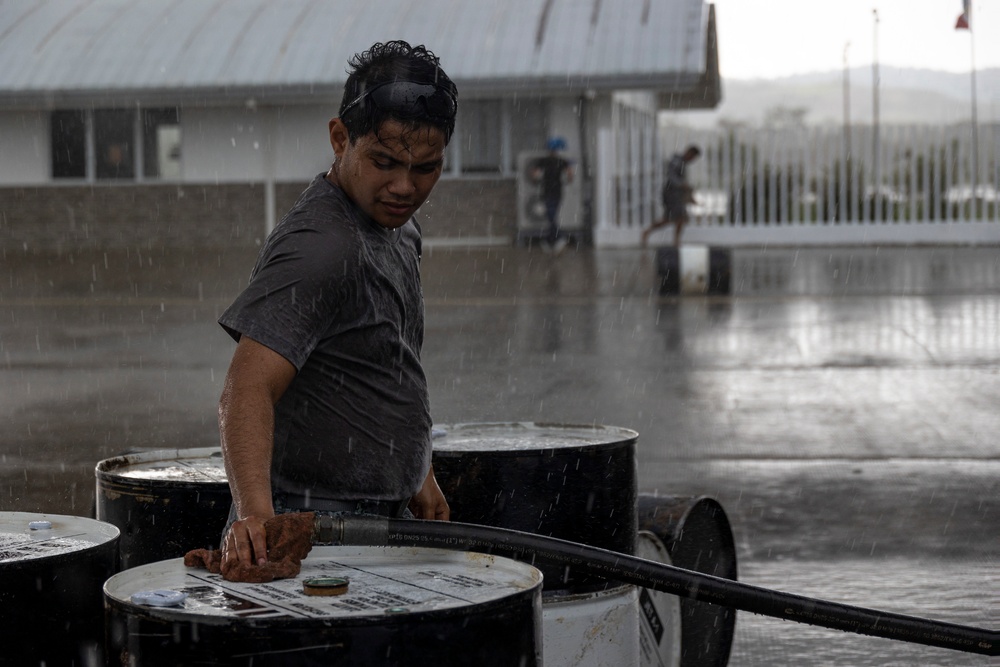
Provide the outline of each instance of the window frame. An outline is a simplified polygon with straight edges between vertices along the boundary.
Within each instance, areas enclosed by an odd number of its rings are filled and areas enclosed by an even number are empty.
[[[451,177],[472,178],[513,178],[517,172],[517,153],[529,149],[515,135],[513,124],[520,104],[529,105],[535,121],[528,132],[536,134],[534,142],[528,142],[533,146],[537,142],[537,149],[543,149],[548,126],[549,112],[548,100],[543,97],[534,98],[484,97],[474,99],[475,105],[466,105],[465,109],[492,104],[491,114],[500,120],[494,125],[488,123],[484,125],[482,117],[472,118],[464,114],[461,103],[453,139],[448,148],[448,173]],[[493,170],[479,163],[475,169],[469,169],[469,162],[477,163],[464,154],[462,143],[466,138],[466,128],[470,126],[484,131],[491,126],[498,134],[490,140],[495,141],[498,148],[498,163]]]
[[[164,178],[158,174],[150,174],[146,167],[148,159],[146,153],[148,148],[147,119],[159,116],[165,117],[174,116],[176,127],[181,128],[181,109],[177,107],[136,107],[58,108],[49,112],[49,177],[53,182],[66,183],[88,183],[128,184],[148,182],[173,182],[178,178]],[[131,163],[131,174],[115,177],[100,174],[98,150],[98,117],[105,112],[119,113],[131,112],[131,127],[128,157]],[[57,114],[75,114],[83,116],[84,167],[82,176],[59,176],[56,163],[57,141],[54,123]],[[149,126],[150,131],[171,123],[160,123]],[[156,146],[155,138],[151,145]]]

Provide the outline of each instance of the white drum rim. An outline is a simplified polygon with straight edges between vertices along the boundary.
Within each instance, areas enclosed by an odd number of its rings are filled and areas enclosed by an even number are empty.
[[[426,579],[435,564],[446,570],[441,576],[443,588],[447,588],[447,577],[470,577],[470,582],[476,574],[497,581],[495,588],[481,587],[479,599],[473,599],[471,589],[465,600],[457,599],[426,607],[416,604],[406,608],[400,607],[398,618],[428,617],[502,605],[513,599],[527,594],[541,597],[542,573],[530,564],[494,555],[418,547],[372,546],[325,546],[314,548],[303,562],[303,570],[297,577],[264,584],[245,584],[226,582],[219,576],[184,566],[181,558],[150,563],[118,573],[108,579],[102,588],[106,603],[134,614],[148,614],[164,620],[259,624],[263,619],[223,612],[211,613],[209,607],[184,608],[146,607],[130,602],[132,594],[141,590],[193,590],[199,587],[213,587],[241,599],[248,599],[265,608],[269,605],[282,612],[268,617],[279,624],[363,624],[373,622],[391,622],[394,616],[381,607],[358,613],[297,613],[288,609],[295,602],[307,602],[312,610],[336,609],[348,596],[324,597],[296,596],[280,601],[271,596],[288,595],[288,591],[301,591],[303,580],[315,576],[338,576],[336,567],[330,567],[331,560],[358,565],[355,582],[380,576],[361,571],[360,566],[396,568],[418,572]],[[386,587],[412,585],[401,577],[395,580],[388,576],[382,581]],[[378,595],[373,591],[365,590],[363,594]]]
[[[444,435],[433,440],[434,453],[451,454],[471,453],[510,454],[529,454],[533,452],[565,449],[598,448],[633,443],[638,439],[638,432],[624,427],[595,424],[566,424],[542,422],[473,422],[434,424],[434,428],[445,431]],[[486,445],[487,441],[494,443],[491,447]]]
[[[17,558],[0,559],[0,570],[22,566],[50,563],[65,557],[76,557],[116,542],[120,538],[121,530],[112,524],[87,517],[43,513],[21,512],[0,512],[0,544],[13,551],[17,549],[29,550],[32,545],[45,544],[45,552]],[[49,529],[31,530],[28,524],[33,521],[44,521],[52,523]]]
[[[638,595],[638,587],[631,584],[617,584],[608,588],[582,592],[573,592],[571,588],[563,594],[563,588],[552,594],[543,594],[543,605],[576,604],[574,603],[621,597],[628,595],[633,591]]]
[[[145,476],[138,474],[128,475],[129,470],[140,471],[142,466],[160,463],[171,463],[180,464],[186,461],[199,462],[217,458],[220,464],[222,463],[222,451],[220,447],[201,447],[184,449],[164,449],[130,453],[105,459],[97,463],[95,472],[99,480],[112,481],[126,480],[142,483],[160,484],[185,483],[228,484],[223,465],[218,466],[221,477],[205,475],[206,479],[175,479],[153,475]],[[193,475],[204,472],[209,466],[191,468]]]

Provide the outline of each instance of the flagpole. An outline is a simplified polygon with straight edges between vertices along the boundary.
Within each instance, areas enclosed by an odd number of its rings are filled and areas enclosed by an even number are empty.
[[[851,219],[849,202],[850,182],[853,173],[852,164],[850,101],[850,89],[848,53],[850,42],[845,43],[843,54],[843,128],[844,138],[843,157],[841,161],[840,176],[840,191],[839,220],[843,222]]]
[[[973,159],[972,180],[972,187],[973,215],[975,215],[976,200],[978,184],[978,174],[980,166],[979,157],[977,106],[977,94],[974,37],[974,32],[972,28],[971,21],[969,21],[970,49],[971,83],[971,100],[972,146]]]

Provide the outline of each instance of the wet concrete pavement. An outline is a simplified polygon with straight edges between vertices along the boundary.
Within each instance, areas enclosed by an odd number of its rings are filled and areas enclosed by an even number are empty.
[[[457,248],[429,245],[422,263],[428,320],[424,354],[436,422],[532,421],[620,425],[638,430],[641,491],[717,497],[735,529],[741,580],[807,595],[986,628],[1000,629],[1000,330],[1000,248],[753,249],[733,251],[733,294],[726,296],[659,296],[652,250],[568,250],[557,258],[526,248]],[[248,277],[253,252],[152,252],[134,248],[92,253],[5,252],[0,287],[0,509],[88,515],[92,511],[95,462],[130,449],[216,446],[215,405],[233,345],[214,321]],[[740,614],[730,665],[986,665],[988,658],[848,634]]]

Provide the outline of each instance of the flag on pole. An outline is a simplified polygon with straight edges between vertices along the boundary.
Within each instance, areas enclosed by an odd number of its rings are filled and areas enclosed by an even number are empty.
[[[971,0],[963,0],[963,13],[958,18],[955,27],[956,30],[961,29],[970,29],[971,17]]]

